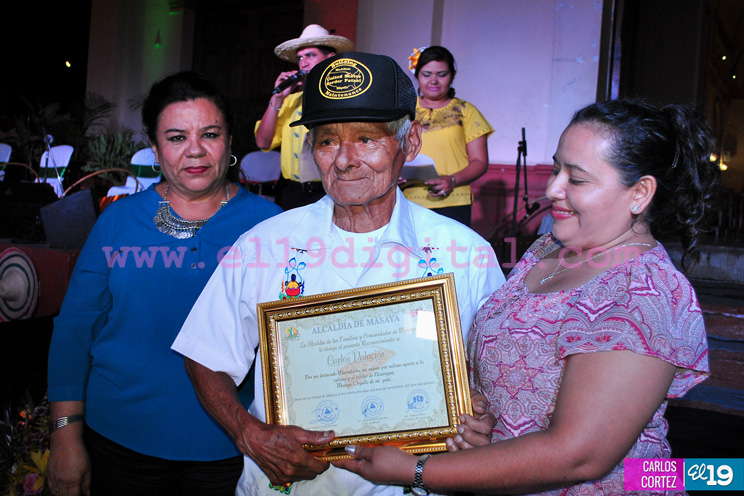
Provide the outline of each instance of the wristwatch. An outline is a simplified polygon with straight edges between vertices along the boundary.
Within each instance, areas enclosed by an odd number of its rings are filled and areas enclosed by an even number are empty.
[[[426,461],[431,455],[427,453],[420,456],[418,460],[415,468],[415,472],[413,485],[411,489],[415,496],[424,496],[429,495],[429,491],[424,486],[422,477],[424,465]]]

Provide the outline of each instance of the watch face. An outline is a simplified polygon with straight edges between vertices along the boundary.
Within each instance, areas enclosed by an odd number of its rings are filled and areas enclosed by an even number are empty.
[[[412,489],[412,493],[417,496],[427,496],[429,493],[426,489],[421,487],[414,486],[410,489]]]

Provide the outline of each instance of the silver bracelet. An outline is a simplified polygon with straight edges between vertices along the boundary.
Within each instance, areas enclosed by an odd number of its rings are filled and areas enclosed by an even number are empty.
[[[55,419],[50,422],[50,433],[51,433],[59,429],[72,423],[78,422],[84,420],[84,415],[80,414],[65,416]]]
[[[278,112],[281,110],[281,106],[278,108],[274,107],[271,102],[270,100],[269,102],[269,107],[275,111]]]

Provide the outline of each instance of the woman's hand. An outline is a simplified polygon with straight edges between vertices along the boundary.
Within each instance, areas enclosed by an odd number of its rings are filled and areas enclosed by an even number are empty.
[[[446,196],[452,193],[457,184],[454,175],[444,175],[437,178],[426,181],[424,184],[429,187],[429,196]]]
[[[69,496],[90,495],[91,467],[89,456],[81,438],[77,436],[68,435],[60,439],[64,434],[73,434],[60,431],[53,434],[57,439],[52,438],[49,462],[47,469],[48,486],[59,496]],[[79,426],[68,426],[62,429],[71,429]]]
[[[347,446],[345,450],[355,458],[331,462],[334,466],[351,471],[366,479],[379,484],[398,485],[408,485],[412,484],[418,457],[404,452],[397,448],[390,446]]]
[[[660,359],[624,350],[600,353],[575,354],[568,357],[551,423],[548,429],[532,432],[510,439],[484,446],[436,455],[427,463],[423,481],[427,487],[441,491],[451,490],[496,493],[527,493],[568,486],[605,477],[625,456],[665,398],[676,371],[675,366]],[[332,462],[335,466],[349,470],[375,482],[410,485],[414,475],[416,458],[391,447],[356,447],[353,453],[355,459]]]
[[[456,175],[446,175],[424,182],[429,188],[429,195],[433,197],[442,197],[451,194],[456,186],[468,185],[482,176],[487,172],[488,162],[487,137],[482,136],[466,144],[466,148],[468,159],[468,165],[464,168],[456,172]]]
[[[61,427],[50,434],[50,456],[47,468],[47,475],[48,487],[61,496],[90,495],[91,467],[90,459],[83,441],[83,434],[85,423],[78,421]],[[56,401],[50,403],[50,418],[57,419],[63,417],[77,415],[84,415],[86,405],[81,401]]]
[[[453,438],[447,438],[445,442],[447,447],[448,451],[457,451],[490,444],[492,436],[492,431],[495,424],[495,417],[488,409],[488,403],[487,399],[483,394],[471,389],[471,399],[473,410],[475,416],[464,414],[459,417],[461,424],[457,426],[458,434]]]

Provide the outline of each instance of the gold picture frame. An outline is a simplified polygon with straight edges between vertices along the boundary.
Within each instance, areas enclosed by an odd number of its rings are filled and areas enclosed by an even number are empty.
[[[282,425],[297,425],[310,430],[335,430],[337,436],[332,442],[319,446],[305,446],[317,456],[328,461],[349,458],[344,449],[345,445],[389,444],[414,453],[446,451],[445,438],[455,436],[460,414],[472,414],[468,377],[453,274],[442,275],[259,304],[257,308],[267,422]]]

